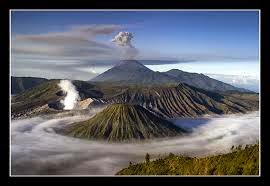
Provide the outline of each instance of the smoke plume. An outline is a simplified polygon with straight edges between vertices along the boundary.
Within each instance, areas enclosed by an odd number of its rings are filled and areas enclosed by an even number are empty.
[[[62,90],[63,91],[66,93],[66,96],[63,101],[62,99],[61,102],[64,106],[64,110],[71,110],[75,107],[77,103],[80,99],[80,97],[78,91],[77,91],[75,86],[73,85],[71,81],[67,80],[61,80],[59,84],[58,85]]]
[[[124,58],[127,59],[132,59],[136,56],[138,52],[136,48],[133,46],[131,42],[132,38],[134,38],[133,34],[129,32],[119,32],[111,41],[115,43],[119,46],[122,47],[124,54]]]

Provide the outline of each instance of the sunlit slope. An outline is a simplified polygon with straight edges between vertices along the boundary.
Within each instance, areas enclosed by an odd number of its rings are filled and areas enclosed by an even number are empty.
[[[81,138],[92,139],[101,139],[111,141],[121,141],[137,139],[149,139],[153,138],[175,136],[183,133],[184,131],[171,123],[163,119],[156,116],[148,111],[142,107],[138,105],[120,104],[112,104],[89,120],[77,123],[71,125],[66,127],[61,133],[75,137]]]
[[[240,150],[241,149],[234,149],[231,153],[214,156],[207,157],[203,158],[194,158],[174,155],[172,154],[162,159],[158,159],[154,161],[147,162],[131,165],[127,168],[124,168],[116,174],[123,175],[259,175],[259,145],[253,145]]]
[[[29,112],[29,111],[43,106],[47,104],[49,104],[49,106],[53,108],[57,108],[64,107],[58,102],[65,97],[65,92],[63,92],[59,86],[60,80],[56,79],[54,80],[49,80],[29,89],[13,97],[11,103],[11,108],[12,114],[23,114]],[[96,86],[84,81],[75,80],[71,82],[76,88],[82,100],[88,98],[98,98],[103,96],[103,94]]]
[[[201,89],[182,83],[177,86],[173,87],[154,87],[150,88],[144,87],[129,88],[125,90],[121,93],[105,100],[109,103],[128,103],[137,104],[142,106],[152,112],[160,116],[168,118],[183,117],[194,117],[205,114],[222,114],[241,113],[245,113],[248,111],[258,110],[259,105],[258,94],[250,94],[246,96],[241,95],[245,93],[241,93],[232,95],[225,95]]]
[[[47,104],[51,101],[60,99],[62,96],[61,94],[57,94],[61,91],[57,84],[61,81],[57,80],[51,80],[43,83],[25,91],[20,94],[16,96],[12,99],[12,104],[11,109],[12,113],[17,113],[26,112],[30,110],[45,105],[43,104]]]

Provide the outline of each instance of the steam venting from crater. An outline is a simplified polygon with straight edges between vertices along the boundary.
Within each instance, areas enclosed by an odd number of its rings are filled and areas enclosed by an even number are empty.
[[[77,91],[75,86],[73,85],[71,81],[67,80],[61,80],[59,84],[58,85],[62,90],[63,91],[66,93],[66,96],[63,101],[62,99],[61,102],[64,106],[64,110],[72,110],[77,104],[77,103],[80,99],[80,97],[78,91]]]
[[[132,38],[134,38],[133,34],[129,32],[119,32],[111,41],[115,43],[123,49],[124,54],[123,54],[125,59],[134,59],[135,57],[138,53],[137,49],[133,46],[131,42]]]

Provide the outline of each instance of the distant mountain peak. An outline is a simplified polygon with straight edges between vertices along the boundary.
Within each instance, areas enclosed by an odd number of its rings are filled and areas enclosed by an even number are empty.
[[[180,72],[178,71],[184,72],[182,70],[176,69],[172,69],[166,72]]]
[[[138,61],[136,60],[123,60],[121,61],[117,64],[113,67],[115,67],[124,66],[122,67],[127,67],[132,68],[130,67],[135,68],[142,68],[150,70],[150,69],[145,66]]]
[[[132,63],[140,64],[143,65],[140,63],[136,60],[122,60],[117,64],[125,64]]]
[[[172,69],[164,73],[181,83],[185,83],[192,86],[203,89],[211,91],[220,92],[234,91],[241,92],[253,92],[246,89],[235,87],[231,85],[215,79],[211,78],[208,76],[201,73],[193,73],[187,72],[180,70],[176,69]]]
[[[100,82],[119,83],[122,85],[134,85],[134,84],[151,86],[154,85],[169,85],[173,84],[177,85],[179,83],[185,83],[192,86],[203,89],[211,91],[220,92],[234,91],[239,92],[252,92],[242,88],[235,87],[229,84],[219,81],[208,76],[203,74],[186,72],[178,69],[172,69],[166,72],[157,72],[153,71],[142,64],[136,60],[124,60],[119,63],[110,69],[99,75],[91,80],[89,81]]]
[[[163,73],[155,72],[145,66],[136,60],[124,60],[119,63],[110,69],[99,75],[91,80],[91,81],[104,82],[115,82],[123,84],[142,84],[146,85],[172,83],[176,83],[175,81]]]

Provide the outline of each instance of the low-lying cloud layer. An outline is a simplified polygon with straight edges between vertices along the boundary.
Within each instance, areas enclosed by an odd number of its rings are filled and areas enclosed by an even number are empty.
[[[62,127],[77,121],[86,119],[86,116],[78,115],[78,116],[49,119],[37,117],[37,118],[13,121],[11,123],[11,165],[12,175],[34,174],[38,174],[93,175],[113,175],[122,168],[128,166],[129,162],[136,162],[143,161],[146,153],[150,153],[151,157],[167,154],[171,152],[185,155],[196,156],[203,156],[212,154],[228,152],[232,145],[255,143],[259,138],[259,134],[260,124],[258,111],[253,113],[242,115],[235,115],[215,117],[206,117],[199,119],[186,119],[174,121],[176,125],[180,125],[191,130],[193,132],[186,136],[167,139],[154,140],[143,143],[128,143],[122,144],[91,141],[77,139],[56,134],[53,129],[55,127]]]
[[[247,75],[242,75],[244,76],[238,75],[233,75],[215,74],[207,74],[209,77],[225,82],[237,87],[245,88],[256,92],[259,92],[259,86],[260,82],[259,77]]]

